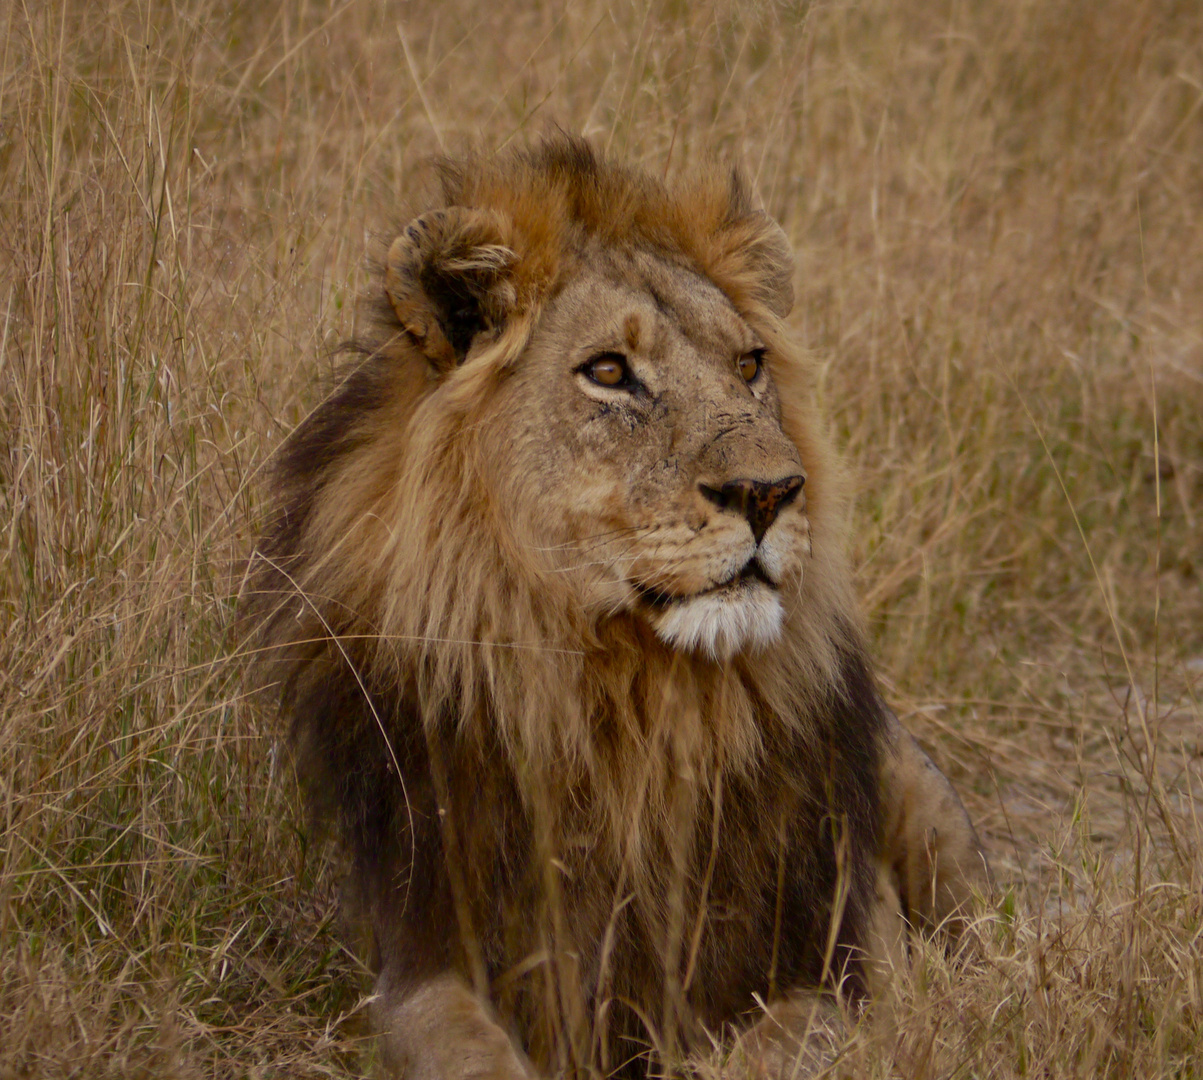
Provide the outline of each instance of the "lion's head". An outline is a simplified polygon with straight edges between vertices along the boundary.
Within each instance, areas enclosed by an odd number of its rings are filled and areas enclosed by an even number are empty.
[[[366,360],[285,452],[286,513],[265,553],[286,562],[302,556],[300,574],[322,585],[307,613],[344,632],[350,617],[391,652],[417,641],[579,648],[608,624],[646,624],[668,647],[706,662],[756,655],[792,636],[808,671],[829,664],[829,637],[848,609],[838,535],[842,510],[827,453],[809,409],[805,370],[779,323],[792,306],[792,256],[780,227],[752,206],[739,177],[692,179],[671,190],[640,173],[599,161],[584,143],[557,139],[536,151],[443,168],[444,206],[417,216],[386,249],[378,335],[365,346]]]
[[[504,269],[518,258],[512,224],[494,211],[439,210],[411,225],[389,250],[387,292],[400,320],[453,382],[461,365],[488,368],[487,408],[476,416],[472,433],[495,516],[494,525],[538,580],[561,574],[582,619],[593,624],[622,616],[646,620],[671,647],[717,660],[771,644],[780,638],[785,602],[797,596],[809,543],[804,466],[797,447],[782,429],[769,311],[740,312],[726,294],[678,251],[612,244],[586,234],[573,238],[516,355],[498,349],[509,319],[523,317]],[[762,273],[775,285],[788,282],[788,252],[772,224],[755,221],[765,237]],[[787,287],[767,295],[780,313],[788,306]],[[493,310],[472,301],[476,287],[493,299]]]

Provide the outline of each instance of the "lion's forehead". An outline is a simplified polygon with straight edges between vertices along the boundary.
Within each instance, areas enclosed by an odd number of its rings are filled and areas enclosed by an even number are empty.
[[[635,352],[654,354],[676,338],[700,354],[736,354],[755,345],[756,334],[718,285],[680,258],[638,249],[597,248],[583,252],[574,263],[572,274],[548,312],[550,326],[572,332],[579,340],[593,334],[628,346]]]

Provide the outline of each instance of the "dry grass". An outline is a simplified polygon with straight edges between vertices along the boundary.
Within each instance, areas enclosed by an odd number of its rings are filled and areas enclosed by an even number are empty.
[[[891,699],[964,791],[1006,891],[1002,918],[982,926],[980,955],[957,969],[935,951],[918,950],[896,1037],[861,1030],[847,1058],[858,1077],[1203,1077],[1203,703],[1203,9],[1193,0],[904,0],[513,3],[221,5],[209,1],[35,4],[0,5],[0,1048],[0,1076],[343,1076],[367,1071],[357,961],[339,944],[331,876],[311,849],[264,719],[246,706],[226,635],[260,505],[259,468],[314,398],[332,343],[351,332],[366,229],[386,221],[430,153],[472,138],[494,146],[557,121],[657,170],[717,153],[743,163],[797,245],[799,299],[793,325],[824,366],[823,391],[862,481],[856,540],[861,585]]]

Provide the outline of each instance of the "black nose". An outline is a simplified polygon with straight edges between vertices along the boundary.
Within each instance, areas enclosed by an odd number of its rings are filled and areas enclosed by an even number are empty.
[[[748,521],[757,545],[781,510],[795,498],[804,485],[805,476],[795,475],[776,481],[763,481],[748,479],[736,479],[725,483],[717,489],[704,483],[698,485],[704,496],[721,509],[737,513]]]

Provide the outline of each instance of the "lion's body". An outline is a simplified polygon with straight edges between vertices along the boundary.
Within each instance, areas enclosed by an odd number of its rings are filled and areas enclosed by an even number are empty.
[[[820,984],[840,861],[848,871],[845,915],[832,965],[839,972],[863,928],[872,880],[866,876],[875,839],[875,703],[863,667],[849,658],[850,695],[834,710],[832,727],[805,732],[763,713],[763,747],[751,769],[724,769],[720,739],[700,721],[724,694],[746,692],[684,679],[666,683],[683,713],[665,707],[662,682],[648,702],[650,738],[625,739],[620,732],[602,732],[623,775],[595,782],[566,763],[515,763],[495,733],[486,729],[438,740],[436,767],[421,739],[418,715],[399,716],[383,696],[375,706],[389,724],[412,723],[416,738],[389,731],[406,786],[403,795],[380,734],[357,686],[332,678],[310,691],[297,714],[302,723],[335,714],[348,728],[302,731],[306,777],[327,796],[335,790],[356,862],[356,881],[373,913],[381,962],[395,979],[410,980],[452,967],[471,981],[475,963],[482,963],[498,1010],[514,1021],[527,1050],[538,1063],[554,1065],[571,1036],[575,1057],[588,1059],[596,1009],[608,1002],[598,1064],[607,1069],[649,1045],[648,1018],[666,1043],[676,1036],[695,1043],[702,1024],[716,1034],[778,988]],[[688,733],[706,752],[682,761],[668,717],[698,724]],[[599,794],[630,796],[628,829],[617,835]],[[642,1021],[626,1002],[652,1012]],[[859,725],[863,735],[834,741]],[[673,1020],[682,1031],[663,1030]]]
[[[395,242],[386,262],[379,330],[339,389],[302,425],[280,455],[279,514],[260,547],[259,604],[307,787],[316,807],[337,825],[352,861],[351,879],[374,938],[391,1063],[406,1074],[506,1075],[527,1067],[492,1025],[490,1006],[538,1069],[621,1068],[650,1048],[668,1056],[735,1022],[762,998],[859,976],[886,828],[898,815],[881,808],[886,749],[899,741],[874,686],[856,625],[843,552],[844,485],[808,405],[808,375],[777,318],[789,305],[788,254],[772,222],[752,212],[739,185],[704,179],[671,191],[640,173],[599,161],[583,144],[561,139],[534,151],[446,170],[445,210],[420,218]],[[478,1048],[448,1065],[447,1040]]]

